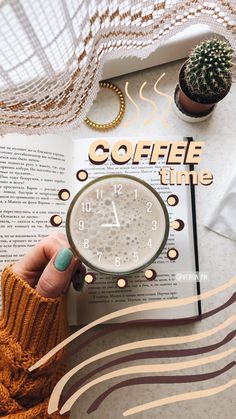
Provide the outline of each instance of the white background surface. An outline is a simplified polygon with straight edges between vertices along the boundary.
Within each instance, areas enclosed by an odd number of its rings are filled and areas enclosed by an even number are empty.
[[[235,134],[236,130],[235,108],[236,104],[236,89],[234,85],[230,93],[217,107],[211,119],[199,124],[192,125],[181,121],[171,109],[169,117],[169,128],[163,127],[159,117],[166,103],[166,98],[158,96],[153,90],[153,86],[157,79],[164,71],[167,74],[158,86],[161,91],[172,94],[178,78],[178,71],[182,62],[176,62],[114,79],[114,81],[124,92],[125,81],[129,81],[129,92],[141,107],[140,117],[129,126],[125,126],[136,110],[128,100],[125,117],[121,125],[106,135],[115,136],[160,136],[164,135],[187,136],[193,136],[206,142],[201,164],[199,168],[212,170],[214,177],[213,186],[196,186],[198,234],[200,269],[208,274],[208,280],[202,284],[202,292],[216,287],[228,281],[236,273],[235,242],[218,235],[204,227],[204,223],[224,192],[230,177],[235,168],[236,146]],[[90,415],[86,413],[87,408],[97,396],[119,380],[114,380],[98,385],[86,393],[76,404],[71,414],[71,418],[111,419],[123,418],[122,412],[129,408],[170,395],[214,387],[225,383],[235,377],[235,367],[218,378],[199,383],[166,385],[166,384],[140,385],[117,390],[105,400],[98,410]],[[130,417],[141,419],[159,419],[163,417],[167,419],[219,419],[232,419],[235,415],[236,404],[235,393],[236,388],[234,387],[220,394],[206,399],[183,402],[151,410]],[[210,318],[193,325],[168,328],[138,328],[114,333],[107,337],[101,338],[80,352],[75,362],[79,362],[94,354],[114,346],[133,341],[156,337],[186,335],[200,332],[214,327],[236,312],[232,305],[230,308]],[[100,93],[89,115],[99,122],[110,121],[116,113],[118,106],[116,99],[110,91]],[[218,370],[236,358],[232,355],[222,361],[202,367],[187,370],[177,371],[176,374],[197,374]],[[155,101],[158,107],[158,113],[152,123],[146,126],[144,122],[150,113],[151,107],[148,103],[144,104],[138,97],[138,91],[144,81],[148,81],[142,93],[147,97]],[[208,311],[222,304],[236,291],[232,288],[217,296],[203,302],[203,312]],[[186,347],[203,347],[220,341],[236,326],[233,324],[227,328],[207,339],[202,339]],[[103,136],[102,133],[92,131],[84,125],[73,133],[78,137]],[[157,359],[128,363],[134,365],[146,363],[175,362],[182,359],[173,359],[165,360]],[[234,340],[216,351],[202,356],[206,356],[225,351],[233,346]],[[103,363],[93,365],[94,369]],[[126,376],[120,380],[131,378]],[[116,367],[129,366],[124,364]]]

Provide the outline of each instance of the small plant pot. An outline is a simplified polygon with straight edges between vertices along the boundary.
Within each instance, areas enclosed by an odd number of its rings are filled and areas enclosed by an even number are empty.
[[[189,90],[184,77],[184,72],[186,65],[186,61],[180,70],[179,75],[179,86],[178,99],[179,107],[181,108],[182,112],[186,112],[186,114],[194,117],[195,116],[199,118],[204,117],[211,113],[214,109],[216,103],[222,100],[228,93],[232,84],[230,82],[228,88],[223,94],[213,96],[209,98],[205,97],[203,98],[199,96],[192,94]]]
[[[180,97],[180,90],[179,85],[177,85],[175,90],[174,97],[173,108],[177,116],[181,119],[186,122],[193,123],[202,122],[209,118],[212,114],[216,106],[217,105],[214,105],[209,109],[203,113],[204,112],[202,112],[198,114],[197,113],[193,115],[194,114],[189,113],[182,108],[179,97]]]

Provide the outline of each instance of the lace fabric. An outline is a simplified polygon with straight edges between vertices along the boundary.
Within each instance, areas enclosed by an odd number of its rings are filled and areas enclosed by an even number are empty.
[[[201,1],[155,0],[41,0],[0,0],[0,133],[17,132],[29,134],[62,131],[77,126],[87,114],[97,94],[104,64],[108,60],[131,56],[145,58],[168,39],[190,25],[198,23],[206,23],[216,32],[226,37],[236,52],[236,2],[220,0],[212,2]]]

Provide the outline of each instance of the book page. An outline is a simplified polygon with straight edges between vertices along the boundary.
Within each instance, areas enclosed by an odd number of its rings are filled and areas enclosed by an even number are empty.
[[[141,159],[140,164],[133,165],[129,163],[122,165],[115,165],[109,158],[104,165],[93,165],[88,158],[89,145],[96,139],[90,139],[82,140],[74,140],[74,173],[84,168],[89,174],[87,182],[74,182],[74,194],[87,183],[97,177],[107,174],[129,174],[143,179],[159,192],[166,204],[168,195],[175,194],[179,199],[178,205],[173,207],[167,205],[171,225],[172,220],[181,219],[184,223],[184,230],[176,231],[170,227],[169,236],[165,247],[158,259],[149,266],[157,271],[157,278],[153,281],[148,281],[144,276],[144,272],[135,273],[128,276],[128,287],[120,290],[116,285],[116,277],[97,273],[95,283],[84,287],[84,292],[78,296],[78,323],[84,324],[106,314],[129,306],[158,300],[175,299],[197,295],[196,280],[180,282],[177,273],[190,273],[195,272],[195,261],[192,218],[190,187],[185,185],[177,186],[161,185],[159,171],[163,164],[159,162],[155,165],[149,165],[147,160]],[[170,310],[161,310],[157,312],[147,312],[141,317],[150,318],[167,318],[186,317],[198,315],[197,303],[192,305]],[[167,251],[171,248],[177,249],[179,254],[177,259],[171,261],[167,256]],[[107,138],[111,147],[119,138]],[[178,170],[187,168],[178,164]],[[133,139],[134,145],[139,139]],[[140,315],[135,316],[131,318],[140,318]]]
[[[69,189],[70,177],[68,171],[72,154],[70,141],[55,135],[34,136],[8,135],[0,139],[0,255],[0,271],[9,263],[17,260],[27,252],[28,248],[33,246],[44,237],[58,228],[63,228],[65,224],[65,219],[68,203],[59,199],[58,192],[64,188]],[[53,221],[52,217],[56,215],[61,218],[62,222],[59,227],[52,225]],[[61,219],[56,217],[57,223]]]

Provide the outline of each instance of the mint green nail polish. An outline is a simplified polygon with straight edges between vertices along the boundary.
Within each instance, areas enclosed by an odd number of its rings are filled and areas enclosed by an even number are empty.
[[[54,264],[55,268],[60,271],[65,271],[69,266],[73,257],[73,255],[72,251],[68,248],[62,248],[58,253],[55,259]]]

